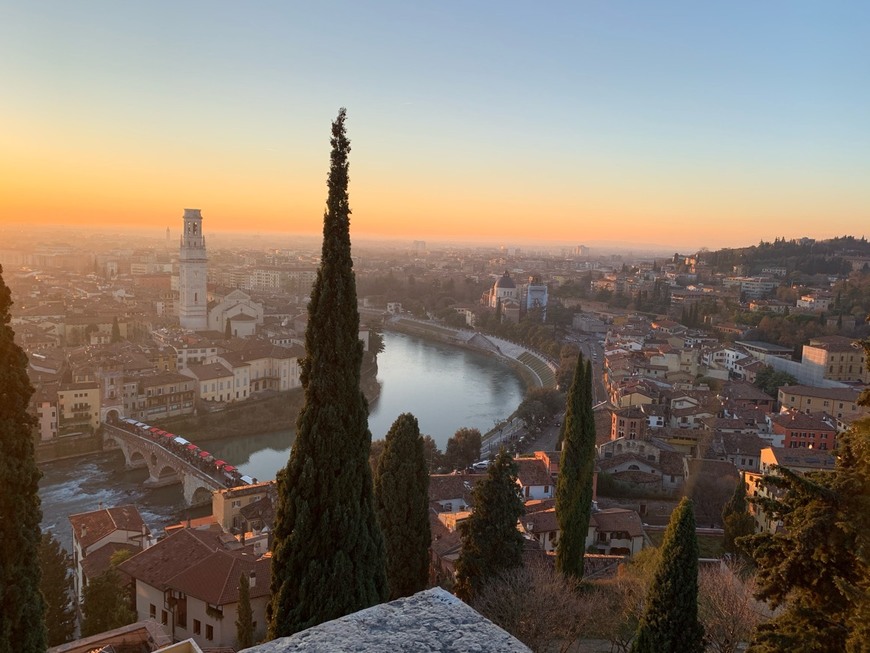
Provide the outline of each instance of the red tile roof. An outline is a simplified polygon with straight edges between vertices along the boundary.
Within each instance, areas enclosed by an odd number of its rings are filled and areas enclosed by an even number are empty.
[[[166,581],[168,586],[213,605],[223,605],[238,602],[238,582],[242,572],[250,577],[252,572],[256,573],[254,586],[250,590],[251,599],[270,594],[270,572],[271,558],[259,558],[253,554],[240,551],[230,552],[218,550],[203,558]]]
[[[162,591],[168,588],[168,581],[181,572],[199,562],[222,546],[220,529],[202,530],[182,529],[162,540],[153,546],[139,553],[118,566],[121,571]]]
[[[113,532],[120,530],[136,533],[141,533],[144,523],[136,507],[132,505],[125,505],[80,514],[70,515],[69,519],[73,529],[73,536],[84,550]]]

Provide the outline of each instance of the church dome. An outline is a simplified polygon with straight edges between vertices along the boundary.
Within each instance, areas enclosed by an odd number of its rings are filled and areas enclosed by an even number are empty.
[[[510,277],[508,271],[505,271],[502,277],[497,280],[495,284],[495,289],[515,289],[516,287],[515,283]]]

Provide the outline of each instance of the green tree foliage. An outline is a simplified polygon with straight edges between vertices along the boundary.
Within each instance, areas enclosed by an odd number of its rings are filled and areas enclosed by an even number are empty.
[[[377,440],[372,440],[369,457],[369,462],[373,477],[375,476],[380,459],[384,451],[385,444],[386,444],[384,439],[375,439]]]
[[[595,456],[595,429],[592,408],[592,371],[590,362],[581,358],[577,365],[573,382],[567,396],[567,409],[562,431],[563,435],[559,477],[556,489],[556,512],[561,532],[557,546],[556,567],[564,574],[579,580],[583,577],[585,544],[591,515]]]
[[[42,573],[40,589],[45,601],[45,621],[47,628],[47,645],[51,647],[69,642],[74,635],[76,616],[73,600],[74,582],[72,557],[63,548],[50,532],[43,532],[40,549],[40,566]]]
[[[479,429],[463,427],[457,430],[453,436],[448,441],[444,456],[444,464],[451,469],[463,469],[475,462],[479,460],[482,443],[482,437]]]
[[[111,337],[111,343],[117,343],[121,342],[122,338],[121,336],[120,327],[117,316],[113,318]]]
[[[722,513],[722,521],[724,529],[724,548],[726,552],[737,554],[740,550],[736,543],[737,538],[754,534],[755,520],[748,510],[748,505],[746,499],[746,488],[745,481],[741,474],[741,479],[735,486],[733,494],[724,507]]]
[[[86,637],[124,626],[136,621],[136,613],[130,605],[130,596],[127,588],[123,585],[119,572],[112,566],[109,570],[94,578],[89,579],[88,584],[83,588],[82,609],[83,616],[81,628],[81,637]]]
[[[297,421],[297,436],[287,466],[277,474],[277,503],[273,547],[269,636],[282,637],[382,602],[387,596],[384,541],[374,513],[372,475],[368,460],[371,438],[367,423],[368,405],[360,389],[362,346],[358,339],[359,320],[349,232],[348,161],[350,145],[345,133],[345,109],[341,109],[332,127],[332,147],[321,261],[311,296],[306,337],[306,356],[300,367],[305,400]]]
[[[776,370],[770,366],[765,366],[762,370],[757,373],[754,385],[772,397],[776,397],[778,393],[779,388],[783,386],[796,384],[797,380],[791,375],[785,372]]]
[[[232,337],[232,327],[230,319],[226,317],[225,322],[224,339],[229,341]]]
[[[462,550],[456,566],[456,595],[467,603],[472,599],[484,582],[501,572],[522,565],[523,538],[517,527],[518,520],[524,513],[524,507],[517,482],[517,466],[508,453],[503,449],[495,459],[489,470],[487,478],[476,484],[473,494],[473,511],[470,517],[460,524]]]
[[[776,651],[844,651],[866,653],[870,648],[870,527],[870,420],[864,420],[841,437],[835,472],[798,475],[785,468],[777,468],[776,475],[764,476],[762,483],[775,491],[770,496],[752,500],[772,519],[782,521],[783,527],[774,534],[760,533],[743,540],[758,566],[758,598],[765,600],[774,608],[782,608],[771,621],[759,627],[750,650],[756,653],[772,653]]]
[[[411,413],[404,413],[396,419],[386,437],[386,443],[377,470],[374,487],[376,512],[385,541],[387,556],[387,578],[390,590],[390,600],[408,596],[426,588],[429,568],[431,535],[429,521],[428,492],[429,474],[425,458],[424,446],[416,418]]]
[[[42,652],[46,647],[46,633],[43,619],[44,603],[40,591],[41,573],[39,563],[41,507],[38,492],[38,482],[41,475],[35,464],[32,431],[36,422],[27,410],[33,390],[26,373],[27,356],[15,342],[10,322],[11,294],[3,279],[0,266],[0,517],[0,629],[0,652]]]
[[[424,457],[427,467],[430,473],[437,473],[444,465],[444,455],[440,450],[431,435],[423,435]]]
[[[660,557],[653,579],[648,591],[644,612],[632,648],[632,653],[701,653],[704,649],[704,632],[698,617],[698,545],[695,530],[695,519],[691,500],[684,498],[673,513],[664,536]]]
[[[248,648],[254,645],[254,637],[253,614],[250,597],[250,583],[247,573],[241,572],[238,583],[238,591],[239,597],[236,623],[236,636],[238,649]]]

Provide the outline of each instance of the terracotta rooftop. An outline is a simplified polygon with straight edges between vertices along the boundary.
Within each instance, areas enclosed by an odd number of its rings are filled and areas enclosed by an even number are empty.
[[[849,388],[828,388],[800,385],[781,386],[779,392],[784,395],[805,396],[855,403],[860,393],[860,390]]]
[[[142,529],[145,525],[136,507],[131,504],[68,516],[73,530],[73,536],[82,548],[86,549],[111,533],[120,530],[141,534]]]
[[[188,365],[188,370],[195,376],[197,380],[202,381],[233,376],[233,372],[220,363],[213,363],[204,365]]]
[[[95,550],[82,559],[82,568],[85,574],[89,578],[94,578],[104,573],[110,568],[112,556],[117,552],[122,550],[127,551],[134,555],[142,550],[140,547],[131,543],[127,543],[109,542],[109,543]]]
[[[833,419],[829,417],[830,423],[823,418],[818,413],[808,414],[795,410],[791,410],[786,413],[775,414],[770,417],[772,425],[777,426],[783,429],[810,429],[814,431],[821,431],[836,432],[836,426],[833,425]]]
[[[543,460],[536,458],[515,458],[514,461],[517,465],[518,472],[517,474],[518,480],[523,487],[538,486],[553,486],[553,481],[546,465]]]
[[[251,573],[255,572],[255,584],[250,590],[251,599],[270,594],[270,572],[271,558],[258,558],[253,554],[240,551],[230,552],[219,550],[204,557],[166,581],[167,586],[213,605],[223,605],[238,602],[238,582],[242,572],[250,577]]]
[[[632,510],[617,508],[610,508],[591,513],[591,520],[595,525],[598,531],[603,532],[626,532],[632,537],[643,536],[643,525],[638,513]]]
[[[477,482],[486,478],[488,474],[434,474],[430,476],[428,495],[430,501],[443,501],[462,498],[467,505],[471,505],[473,489]]]
[[[153,546],[139,553],[118,566],[121,571],[160,590],[168,589],[168,581],[178,574],[201,561],[215,551],[222,548],[221,532],[218,528],[207,530],[182,529],[160,541]]]
[[[521,517],[520,520],[526,532],[535,533],[549,532],[559,530],[559,525],[557,516],[554,507],[548,509],[532,513],[528,513]]]
[[[807,448],[770,448],[772,452],[777,465],[794,469],[799,469],[832,470],[835,468],[836,460],[831,452]]]

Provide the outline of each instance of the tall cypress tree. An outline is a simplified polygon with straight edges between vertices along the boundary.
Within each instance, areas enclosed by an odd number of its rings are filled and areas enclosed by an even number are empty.
[[[321,261],[311,296],[306,337],[306,356],[300,367],[305,401],[297,420],[296,439],[287,466],[277,474],[277,506],[274,532],[269,632],[271,638],[285,636],[384,601],[387,595],[384,542],[374,512],[371,470],[368,461],[371,438],[367,402],[360,389],[360,373],[363,350],[359,337],[359,317],[349,235],[348,160],[350,145],[345,132],[345,109],[341,109],[332,126],[332,147]]]
[[[460,524],[462,550],[456,566],[456,596],[468,602],[476,593],[485,581],[501,571],[522,565],[523,538],[518,529],[518,520],[524,513],[524,507],[517,482],[517,465],[503,448],[489,469],[487,478],[479,482],[473,492],[473,511],[470,517]]]
[[[431,536],[429,521],[428,491],[429,475],[417,419],[409,412],[398,417],[387,434],[383,453],[378,464],[374,486],[377,517],[385,539],[387,558],[387,576],[392,600],[413,594],[426,588],[429,568]]]
[[[40,591],[41,573],[39,561],[41,508],[38,493],[38,482],[41,475],[35,462],[32,430],[37,422],[27,411],[33,389],[26,374],[27,356],[15,342],[10,322],[11,293],[3,279],[0,266],[0,652],[42,652],[46,647],[46,632],[44,624],[44,602]]]
[[[116,343],[121,342],[122,338],[121,336],[120,327],[117,316],[116,315],[113,319],[111,335],[111,342]]]
[[[593,377],[589,360],[584,362],[581,356],[576,367],[573,381],[568,393],[566,414],[563,426],[564,437],[562,447],[559,477],[556,490],[556,512],[561,532],[557,547],[556,565],[561,572],[578,579],[583,577],[585,545],[591,513],[595,456],[595,439],[594,418],[591,405],[592,391],[591,382]]]
[[[644,612],[632,648],[632,653],[701,653],[704,649],[704,630],[698,619],[697,601],[698,587],[698,547],[693,509],[691,500],[684,498],[672,514],[663,541],[659,562],[647,594]]]
[[[52,647],[71,641],[74,634],[76,622],[76,612],[72,601],[74,585],[72,556],[66,552],[50,532],[44,532],[42,536],[40,551],[40,564],[42,575],[40,588],[46,604],[45,619],[47,630],[47,644]]]
[[[244,571],[239,576],[238,589],[239,596],[236,623],[236,634],[237,644],[239,649],[248,648],[254,645],[254,637],[253,614],[250,596],[250,585],[248,576]]]

